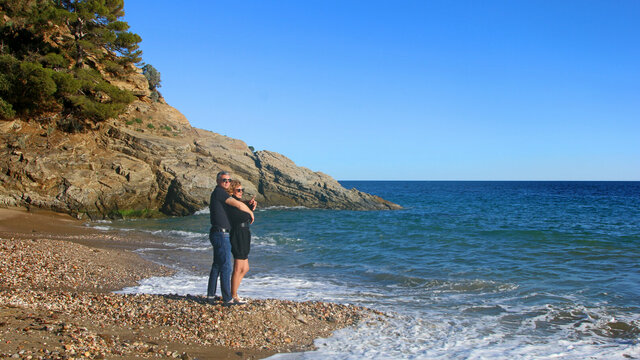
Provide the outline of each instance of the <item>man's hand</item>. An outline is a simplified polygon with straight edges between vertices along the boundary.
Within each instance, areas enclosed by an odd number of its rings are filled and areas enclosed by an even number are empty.
[[[235,198],[231,197],[230,197],[224,202],[228,205],[233,206],[244,212],[248,213],[250,215],[252,224],[254,221],[254,216],[253,212],[244,202],[236,200]]]

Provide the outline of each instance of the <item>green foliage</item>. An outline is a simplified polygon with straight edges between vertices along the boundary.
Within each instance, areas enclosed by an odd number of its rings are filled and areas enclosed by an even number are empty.
[[[57,87],[53,77],[54,71],[43,67],[40,63],[36,63],[28,61],[20,61],[10,55],[0,55],[0,97],[18,112],[29,113],[37,109],[46,109],[51,107]]]
[[[10,56],[0,55],[0,96],[4,95],[5,96],[11,92],[12,92],[13,83],[12,80],[11,72],[10,72],[13,67],[9,62],[9,64],[5,63],[5,60],[10,60],[11,58]]]
[[[72,96],[70,99],[73,104],[79,111],[83,115],[90,119],[97,121],[102,121],[116,116],[121,113],[126,105],[115,103],[103,103],[87,97],[81,96]]]
[[[139,124],[142,124],[143,120],[140,118],[135,118],[134,121]]]
[[[78,91],[78,87],[73,87],[73,82],[66,73],[43,67],[42,63],[27,61],[21,61],[10,55],[0,55],[0,96],[18,113],[30,114],[48,110],[61,108],[60,96],[69,92]]]
[[[38,54],[42,55],[46,54],[52,50],[52,45],[45,40],[44,33],[52,34],[57,32],[55,30],[60,21],[61,17],[52,1],[48,0],[32,0],[28,1],[20,0],[3,0],[0,4],[0,49],[2,53],[9,54],[13,54],[17,58],[34,60],[33,55]]]
[[[161,87],[161,73],[150,64],[145,64],[142,68],[144,75],[148,81],[151,92],[150,98],[154,102],[159,101],[161,95],[157,89]]]
[[[15,116],[15,112],[11,104],[7,103],[4,99],[0,98],[0,119],[7,119],[11,118]]]
[[[43,68],[41,64],[29,62],[22,62],[19,66],[18,78],[22,84],[21,91],[18,89],[18,94],[22,96],[15,101],[21,104],[23,108],[30,110],[37,107],[48,103],[57,89],[55,82],[52,77],[53,70]]]
[[[170,126],[166,125],[162,126],[161,128],[164,130],[171,132],[173,130]]]
[[[49,69],[43,68],[41,64],[28,61],[19,61],[9,55],[2,55],[0,58],[0,97],[17,111],[28,112],[41,108],[45,109],[49,108],[53,99],[53,95],[57,89],[55,82],[52,77],[55,71]]]
[[[127,120],[126,123],[126,125],[133,125],[134,121],[132,120]]]
[[[107,72],[117,76],[122,76],[126,74],[126,71],[122,64],[118,62],[110,60],[104,60],[103,63],[104,67]]]
[[[119,115],[135,97],[129,92],[110,85],[98,70],[117,75],[125,75],[132,63],[141,62],[141,52],[138,47],[141,37],[128,31],[130,25],[118,19],[124,16],[124,0],[1,0],[0,5],[0,117],[7,118],[22,114],[31,115],[51,110],[62,111],[61,128],[74,131],[83,128],[84,121],[100,121]]]
[[[11,55],[0,55],[0,96],[12,109],[13,107],[12,103],[16,101],[17,95],[16,73],[19,68],[20,62]]]
[[[134,100],[135,96],[129,92],[121,89],[106,82],[96,70],[88,69],[81,69],[76,71],[76,76],[80,90],[81,95],[69,95],[66,99],[70,101],[79,114],[89,119],[96,121],[102,121],[116,116],[125,110],[126,106]]]
[[[107,49],[108,52],[116,54],[130,63],[136,63],[142,60],[138,44],[142,39],[136,34],[128,32],[129,26],[126,22],[117,20],[124,15],[124,0],[58,0],[57,4],[63,9],[68,11],[65,21],[73,37],[73,41],[68,43],[69,49],[73,49],[76,61],[76,66],[81,67],[89,56],[101,60],[107,55],[101,49]]]
[[[55,53],[49,53],[41,58],[40,62],[46,67],[53,69],[64,69],[68,68],[69,64],[69,60],[68,60],[63,56],[59,54]]]
[[[60,98],[65,99],[79,92],[81,86],[81,82],[72,74],[64,72],[55,72],[51,75],[56,84],[57,88],[56,95]]]
[[[122,55],[124,59],[131,63],[138,63],[142,60],[141,56],[143,52],[139,50],[138,42],[139,44],[142,40],[140,36],[134,33],[126,32],[119,32],[113,44],[113,50],[114,50]]]
[[[154,102],[158,102],[160,98],[160,93],[156,90],[152,90],[150,95],[150,99]]]
[[[154,90],[161,87],[161,73],[150,64],[145,64],[142,68],[144,76],[145,76],[149,83],[149,89]]]
[[[147,128],[152,129],[156,128],[155,127],[152,123],[148,123],[150,124],[147,124]]]

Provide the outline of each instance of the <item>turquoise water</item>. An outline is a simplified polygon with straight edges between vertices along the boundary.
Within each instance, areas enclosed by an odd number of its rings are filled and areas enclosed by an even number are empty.
[[[271,208],[258,211],[252,230],[254,237],[250,259],[251,269],[240,290],[248,297],[332,301],[362,305],[395,314],[386,324],[339,331],[333,338],[318,341],[318,352],[276,356],[282,358],[398,358],[417,359],[518,358],[529,359],[552,358],[640,358],[640,182],[346,182],[342,185],[381,196],[405,207],[398,211],[340,211],[297,208]],[[128,292],[183,293],[204,294],[212,252],[207,239],[208,213],[183,218],[114,222],[108,227],[153,232],[163,240],[140,251],[142,255],[180,269],[176,277],[150,279]]]

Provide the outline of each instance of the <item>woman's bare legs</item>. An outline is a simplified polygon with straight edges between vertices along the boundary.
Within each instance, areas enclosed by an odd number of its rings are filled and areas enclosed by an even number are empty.
[[[246,273],[249,271],[249,266],[248,259],[234,259],[234,266],[232,275],[231,280],[231,294],[233,298],[238,298],[237,292],[241,282]]]

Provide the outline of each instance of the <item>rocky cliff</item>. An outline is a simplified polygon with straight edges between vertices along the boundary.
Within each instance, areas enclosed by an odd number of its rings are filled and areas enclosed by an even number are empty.
[[[229,171],[233,177],[241,180],[248,194],[255,195],[261,206],[273,206],[277,205],[359,210],[396,209],[400,207],[381,198],[352,189],[348,190],[328,175],[297,166],[285,156],[269,151],[254,152],[242,141],[192,127],[180,112],[163,102],[153,102],[149,100],[146,79],[138,72],[127,81],[121,81],[116,85],[133,91],[139,100],[130,105],[126,113],[115,119],[100,123],[95,128],[79,133],[67,133],[56,128],[54,119],[63,115],[55,114],[44,120],[25,120],[0,121],[0,136],[2,143],[0,150],[0,206],[22,206],[44,208],[94,218],[113,217],[132,212],[157,211],[169,215],[188,215],[207,206],[210,194],[215,185],[215,174],[221,170]]]

